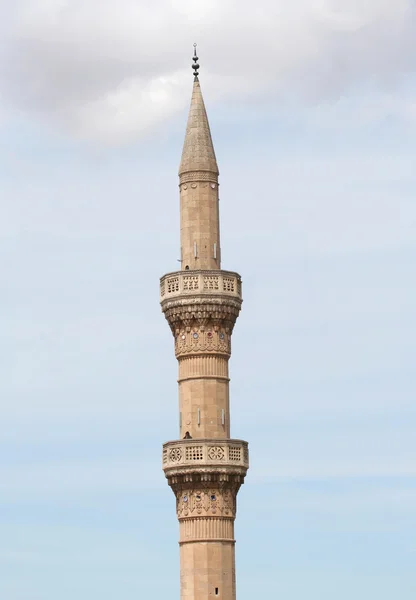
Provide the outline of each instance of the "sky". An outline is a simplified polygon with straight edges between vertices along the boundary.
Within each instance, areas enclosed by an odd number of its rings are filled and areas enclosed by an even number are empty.
[[[192,43],[198,42],[200,78],[220,170],[222,267],[242,274],[244,305],[233,335],[233,353],[230,364],[232,436],[250,441],[250,469],[237,501],[237,599],[268,598],[291,600],[412,599],[416,598],[416,341],[416,3],[412,0],[258,0],[157,0],[0,0],[0,279],[0,600],[100,600],[179,597],[178,528],[173,497],[161,469],[161,444],[177,437],[177,369],[171,333],[159,307],[159,277],[178,268],[179,248],[178,169],[192,87]]]

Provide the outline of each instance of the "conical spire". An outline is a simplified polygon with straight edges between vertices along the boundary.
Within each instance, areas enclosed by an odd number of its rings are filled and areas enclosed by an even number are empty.
[[[218,169],[207,115],[202,95],[197,70],[200,66],[196,64],[193,67],[195,74],[191,104],[188,119],[185,139],[179,171],[179,175],[192,171],[207,171],[218,175]],[[194,60],[198,60],[195,50]]]

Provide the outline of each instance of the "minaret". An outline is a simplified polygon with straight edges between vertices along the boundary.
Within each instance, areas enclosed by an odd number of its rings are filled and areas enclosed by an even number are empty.
[[[242,304],[241,279],[237,273],[221,270],[221,258],[219,220],[218,169],[207,116],[198,77],[199,64],[194,48],[194,85],[179,173],[181,248],[181,271],[162,276],[160,284],[161,305],[174,337],[179,370],[179,439],[163,445],[163,471],[175,495],[180,535],[180,576],[181,600],[236,599],[234,522],[236,514],[236,497],[248,469],[248,442],[230,438],[230,418],[228,362],[231,354],[231,335]]]

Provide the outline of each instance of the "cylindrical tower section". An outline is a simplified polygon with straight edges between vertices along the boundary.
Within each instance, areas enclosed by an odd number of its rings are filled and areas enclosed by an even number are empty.
[[[181,600],[207,600],[211,598],[221,598],[227,600],[236,600],[235,555],[235,543],[222,541],[218,542],[180,543],[180,578]]]
[[[180,532],[181,600],[205,600],[211,597],[225,598],[229,600],[235,600],[236,596],[235,581],[235,542],[234,538],[235,502],[234,490],[227,486],[219,488],[215,485],[209,488],[183,489],[177,495],[177,501]]]
[[[207,372],[203,363],[215,365],[221,358],[211,356],[207,357],[199,357],[199,362],[202,367],[198,374],[179,380],[180,439],[186,437],[199,438],[230,438],[229,383],[228,377],[210,376],[206,377],[200,373]]]
[[[231,335],[221,327],[215,326],[208,321],[207,325],[182,328],[176,336],[175,348],[179,369],[179,416],[180,438],[188,437],[197,438],[230,438],[230,433],[229,376],[228,371],[228,362],[230,355],[230,341]]]
[[[240,486],[243,482],[248,466],[248,450],[246,442],[239,440],[210,439],[201,440],[183,440],[164,444],[163,463],[166,476],[176,498],[176,511],[179,522],[179,527],[181,600],[206,600],[210,598],[222,598],[222,600],[236,600],[236,594],[234,521],[236,516],[237,494]]]
[[[219,221],[218,168],[208,120],[199,82],[197,79],[194,84],[183,149],[179,171],[180,183],[181,260],[182,270],[220,270],[220,240]]]
[[[233,328],[241,307],[242,299],[241,279],[237,273],[226,271],[203,270],[205,271],[184,271],[168,274],[161,279],[161,305],[175,338],[175,353],[178,360],[179,430],[179,438],[230,438],[230,412],[228,363],[231,353],[231,340]]]
[[[219,205],[217,177],[215,173],[201,172],[192,174],[186,173],[181,174],[180,197],[181,250],[182,270],[199,270],[220,269],[220,243],[219,220]]]

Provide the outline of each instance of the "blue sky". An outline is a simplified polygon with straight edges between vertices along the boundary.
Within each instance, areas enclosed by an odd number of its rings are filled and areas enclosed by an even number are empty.
[[[242,273],[244,305],[233,336],[231,368],[232,435],[250,441],[251,468],[240,494],[236,528],[238,600],[260,597],[321,600],[364,598],[413,600],[416,594],[416,429],[415,384],[416,316],[415,21],[414,2],[293,2],[289,11],[283,2],[231,2],[118,3],[37,1],[26,0],[2,7],[0,124],[1,274],[0,323],[0,600],[122,599],[179,597],[178,533],[173,496],[161,471],[161,444],[177,435],[177,375],[171,334],[158,305],[158,277],[177,268],[179,245],[178,168],[192,86],[189,64],[193,40],[199,41],[202,86],[220,169],[223,267]]]

